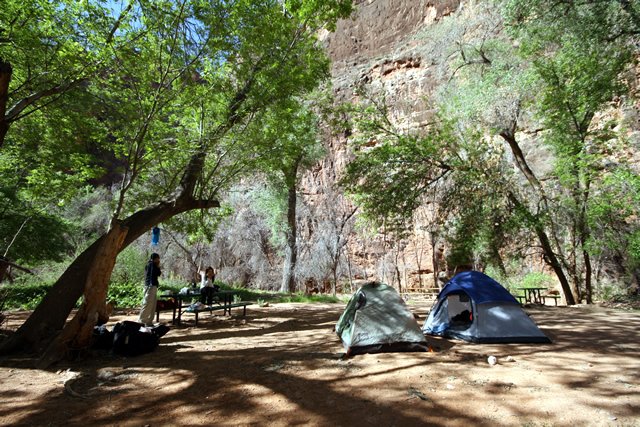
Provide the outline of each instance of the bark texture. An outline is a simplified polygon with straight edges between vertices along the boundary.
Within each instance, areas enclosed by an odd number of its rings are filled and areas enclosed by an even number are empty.
[[[103,238],[96,250],[94,260],[87,274],[84,292],[84,302],[72,320],[66,324],[62,332],[55,338],[38,363],[38,368],[45,368],[64,357],[71,351],[81,351],[90,347],[94,327],[99,320],[108,320],[109,315],[106,304],[108,286],[118,253],[120,252],[128,232],[127,228],[116,223]]]

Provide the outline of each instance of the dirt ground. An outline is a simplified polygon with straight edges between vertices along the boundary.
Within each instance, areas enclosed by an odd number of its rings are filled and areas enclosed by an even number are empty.
[[[251,425],[368,425],[391,426],[433,425],[466,426],[474,425],[545,426],[549,425],[640,426],[640,313],[591,307],[541,307],[527,310],[554,342],[550,345],[479,345],[429,338],[436,352],[371,354],[343,359],[343,349],[332,329],[344,305],[280,304],[265,308],[249,307],[246,317],[204,316],[196,329],[192,323],[172,329],[155,352],[130,359],[104,354],[78,362],[61,364],[49,371],[32,370],[33,359],[0,359],[0,425],[205,425],[228,426]],[[16,328],[26,313],[9,313],[9,328]],[[429,304],[410,306],[423,320]],[[488,355],[495,355],[500,362],[493,367],[487,363]],[[120,315],[112,321],[135,317]]]

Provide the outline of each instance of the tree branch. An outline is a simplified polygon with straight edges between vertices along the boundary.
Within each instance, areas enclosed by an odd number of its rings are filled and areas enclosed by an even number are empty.
[[[105,43],[110,44],[116,31],[117,31],[128,14],[131,10],[135,0],[131,0],[128,4],[125,9],[123,9],[110,31],[106,39]]]
[[[66,84],[55,86],[32,94],[22,99],[12,106],[5,115],[5,120],[8,122],[14,122],[20,114],[28,107],[43,98],[64,93],[88,81],[88,78],[81,78]]]

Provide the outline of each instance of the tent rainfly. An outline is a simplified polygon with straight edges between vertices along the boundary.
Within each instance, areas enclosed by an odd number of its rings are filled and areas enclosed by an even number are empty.
[[[477,343],[551,343],[550,339],[541,331],[533,320],[526,314],[517,301],[505,288],[496,281],[485,274],[475,271],[467,271],[455,275],[445,286],[440,293],[423,327],[423,331],[427,334],[455,338]]]
[[[402,351],[428,351],[428,346],[425,337],[415,319],[398,293],[392,287],[385,284],[374,282],[370,282],[361,286],[352,297],[335,327],[336,332],[342,341],[348,356],[359,354],[368,353]]]

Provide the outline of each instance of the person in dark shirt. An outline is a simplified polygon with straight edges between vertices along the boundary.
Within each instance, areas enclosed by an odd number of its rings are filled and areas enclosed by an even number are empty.
[[[153,253],[145,268],[145,285],[143,302],[138,321],[148,326],[153,325],[153,318],[156,310],[157,298],[157,292],[159,284],[158,278],[161,274],[160,263],[160,257],[157,253]]]

